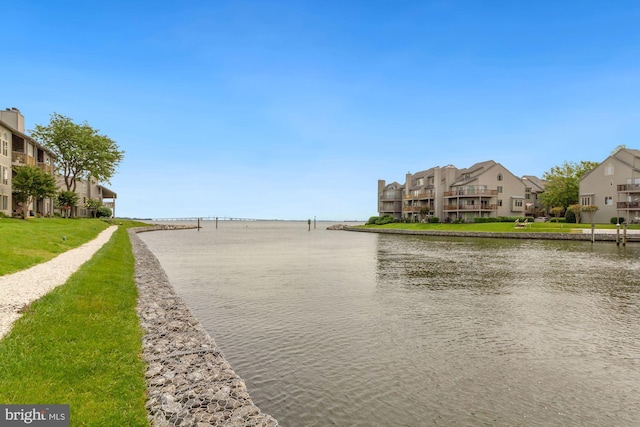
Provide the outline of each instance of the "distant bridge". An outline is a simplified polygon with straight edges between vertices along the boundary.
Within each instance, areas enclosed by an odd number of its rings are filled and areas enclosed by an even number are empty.
[[[204,216],[202,217],[191,217],[169,218],[153,218],[150,220],[157,221],[195,221],[199,220],[204,221],[217,221],[215,220],[224,221],[279,221],[274,219],[262,219],[248,218],[226,217]]]
[[[315,217],[296,220],[289,219],[285,220],[284,219],[280,219],[252,218],[228,217],[205,216],[200,217],[187,217],[165,218],[151,218],[150,221],[217,221],[215,220],[222,221],[302,221],[306,222],[309,220],[313,221],[334,222],[366,222],[364,221],[355,219],[353,220],[345,220],[341,221],[321,219],[316,219]]]

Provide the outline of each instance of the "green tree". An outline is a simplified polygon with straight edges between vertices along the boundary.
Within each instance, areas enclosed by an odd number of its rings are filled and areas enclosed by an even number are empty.
[[[102,203],[100,199],[94,198],[90,198],[85,202],[84,206],[91,212],[93,217],[95,218],[98,210],[102,205]]]
[[[600,208],[596,205],[589,205],[585,206],[582,206],[582,213],[583,211],[587,215],[589,219],[589,223],[593,224],[594,222],[594,215],[599,209]]]
[[[575,217],[575,223],[578,224],[580,223],[580,213],[582,210],[583,206],[580,204],[576,203],[571,205],[567,208],[567,210],[573,213]]]
[[[57,192],[55,178],[38,167],[32,166],[24,165],[22,166],[14,166],[13,170],[15,174],[12,179],[12,192],[17,202],[21,203],[23,218],[28,219],[28,208],[33,202],[44,198],[53,197]]]
[[[65,186],[67,191],[75,191],[78,179],[89,182],[92,179],[109,183],[115,172],[117,167],[124,157],[124,151],[121,151],[115,141],[104,135],[84,122],[80,124],[76,124],[69,118],[53,112],[48,125],[37,125],[31,132],[31,137],[52,151],[56,156],[56,169],[64,179]]]
[[[562,165],[553,167],[547,172],[543,173],[543,178],[546,182],[545,190],[541,195],[541,200],[547,209],[554,207],[562,207],[566,209],[571,205],[577,203],[579,199],[579,186],[580,180],[584,174],[595,168],[600,163],[588,161],[582,161],[578,163],[565,161]]]
[[[73,191],[66,190],[68,191],[61,191],[58,193],[57,202],[58,207],[62,210],[62,216],[72,216],[72,208],[76,206],[80,196]]]
[[[558,221],[558,219],[562,214],[565,210],[565,208],[560,206],[558,206],[551,208],[550,211],[554,216],[556,220],[557,223]]]

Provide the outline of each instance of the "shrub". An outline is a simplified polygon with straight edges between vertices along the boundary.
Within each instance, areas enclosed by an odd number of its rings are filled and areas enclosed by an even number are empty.
[[[625,220],[624,217],[612,217],[610,220],[611,224],[620,224],[624,223]]]
[[[565,214],[565,222],[568,223],[576,223],[576,218],[575,213],[574,213],[570,210],[568,208]]]
[[[96,217],[99,218],[104,218],[102,217],[110,218],[112,215],[112,210],[109,208],[105,206],[101,206],[96,209]]]
[[[500,218],[490,217],[475,217],[474,220],[475,223],[493,223],[501,221],[498,219]]]
[[[519,222],[523,222],[526,218],[521,216],[516,216],[510,217],[500,216],[502,217],[497,217],[495,220],[498,222],[515,222],[517,219]]]
[[[440,221],[438,217],[433,216],[429,218],[429,223],[439,223]]]
[[[371,216],[367,222],[366,225],[369,225],[376,224],[379,218],[378,216]]]
[[[379,217],[376,222],[375,224],[380,225],[382,225],[392,223],[394,222],[394,217],[389,215],[384,215],[386,216]]]

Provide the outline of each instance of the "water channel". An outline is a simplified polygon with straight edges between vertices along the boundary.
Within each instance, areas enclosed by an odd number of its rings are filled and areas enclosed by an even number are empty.
[[[217,226],[206,221],[202,230],[168,231],[139,234],[164,267],[173,286],[213,337],[237,373],[244,379],[255,403],[285,426],[483,426],[640,426],[640,243],[617,247],[614,243],[426,237],[328,231],[324,222],[309,231],[306,222],[253,222],[223,221]]]

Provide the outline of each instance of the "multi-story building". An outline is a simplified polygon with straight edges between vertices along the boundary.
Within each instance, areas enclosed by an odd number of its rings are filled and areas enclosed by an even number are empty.
[[[538,217],[542,216],[546,216],[546,210],[541,201],[540,196],[543,193],[546,186],[546,182],[538,177],[530,175],[525,175],[521,178],[525,186],[525,212],[526,216]]]
[[[423,221],[433,216],[437,217],[442,221],[460,219],[469,221],[476,217],[524,216],[526,212],[526,191],[527,187],[523,181],[497,162],[491,160],[478,163],[466,169],[459,169],[452,165],[436,167],[416,173],[406,175],[404,185],[394,183],[387,185],[384,180],[378,180],[379,215],[391,215],[398,219],[404,219],[412,221]]]
[[[50,150],[42,146],[24,133],[24,117],[17,108],[9,108],[0,111],[0,213],[10,216],[18,213],[19,206],[12,196],[12,166],[23,165],[37,166],[53,176],[55,172],[54,162],[56,157]],[[84,203],[91,198],[100,200],[103,205],[110,208],[115,216],[115,201],[118,195],[109,189],[91,180],[90,184],[80,181],[75,191],[79,197],[79,203],[75,209],[74,216],[92,216],[91,212],[84,207]],[[50,199],[36,200],[33,205],[26,208],[35,215],[50,216],[54,214],[54,201]],[[58,187],[62,187],[59,178]]]
[[[580,204],[584,206],[594,205],[599,208],[593,215],[593,223],[608,223],[613,217],[621,217],[629,223],[640,223],[640,150],[623,148],[619,150],[607,158],[595,168],[583,176],[580,182]],[[591,220],[587,215],[581,215],[581,222],[587,222]]]
[[[75,193],[79,196],[78,204],[74,209],[73,216],[80,217],[90,217],[94,214],[86,207],[86,203],[91,199],[99,199],[102,205],[111,209],[114,217],[115,215],[115,202],[117,197],[116,193],[104,186],[99,184],[94,180],[78,180]]]
[[[521,179],[517,177],[500,164],[491,160],[484,162],[478,163],[467,169],[459,170],[457,180],[451,184],[449,191],[444,191],[445,205],[444,210],[445,218],[471,220],[476,217],[524,216],[525,210],[525,186]]]
[[[404,185],[403,186],[396,182],[391,183],[387,185],[384,180],[378,180],[378,211],[380,216],[392,216],[397,219],[401,219],[402,215],[402,202]]]
[[[19,207],[12,194],[12,166],[27,165],[38,167],[50,174],[54,175],[54,163],[55,157],[52,152],[36,142],[24,133],[24,118],[18,109],[14,108],[0,110],[0,212],[8,216],[18,213],[18,209],[27,208],[31,213],[48,216],[52,214],[54,207],[53,200],[48,198],[35,201],[31,206]]]

